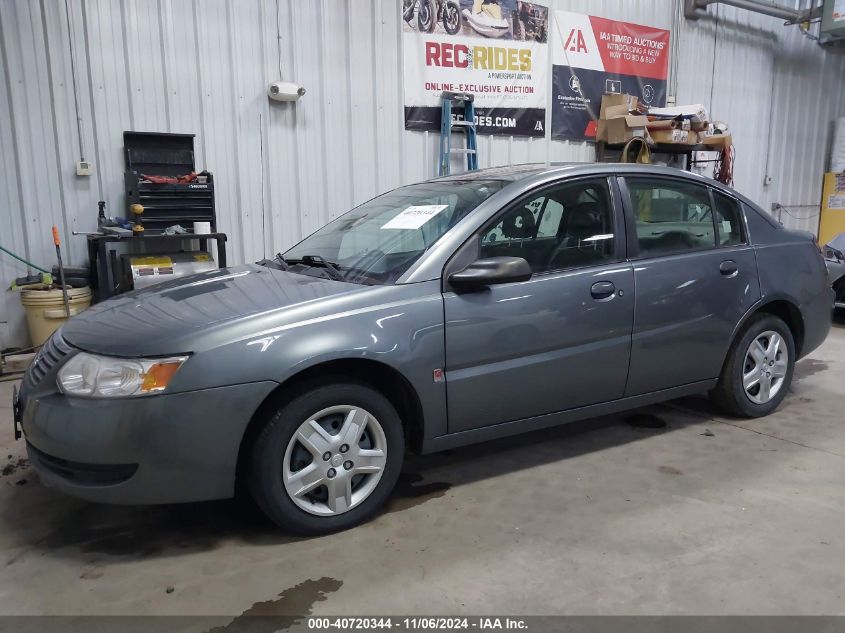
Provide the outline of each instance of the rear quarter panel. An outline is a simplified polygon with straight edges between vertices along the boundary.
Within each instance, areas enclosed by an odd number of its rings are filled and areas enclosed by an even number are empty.
[[[748,223],[757,258],[762,300],[763,304],[778,300],[788,300],[799,308],[804,322],[804,341],[798,356],[803,357],[818,347],[828,335],[831,325],[833,306],[833,294],[824,260],[810,235],[777,227],[770,221],[758,215],[763,212],[747,207]]]

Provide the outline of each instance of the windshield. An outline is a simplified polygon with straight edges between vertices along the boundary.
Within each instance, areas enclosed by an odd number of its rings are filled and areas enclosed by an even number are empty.
[[[283,257],[292,271],[331,277],[364,284],[389,284],[394,282],[452,227],[481,203],[504,186],[505,182],[494,180],[451,181],[421,183],[400,188],[368,201],[325,226],[286,252]]]

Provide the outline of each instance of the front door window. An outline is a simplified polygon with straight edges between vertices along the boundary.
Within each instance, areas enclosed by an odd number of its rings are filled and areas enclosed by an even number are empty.
[[[535,274],[609,262],[615,258],[615,235],[611,197],[606,179],[573,182],[550,189],[506,212],[495,224],[484,231],[481,240],[481,257],[516,256],[527,260]]]

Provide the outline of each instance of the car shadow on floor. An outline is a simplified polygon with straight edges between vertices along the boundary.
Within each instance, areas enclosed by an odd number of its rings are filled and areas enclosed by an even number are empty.
[[[425,456],[408,455],[404,469],[405,473],[414,473],[419,480],[430,486],[436,483],[432,478],[432,471],[449,473],[448,484],[458,486],[516,471],[568,459],[638,441],[691,426],[704,425],[718,414],[711,406],[706,397],[671,401],[683,405],[682,409],[695,408],[693,415],[661,405],[640,408],[617,414],[588,419]]]
[[[14,564],[16,560],[33,552],[88,560],[102,556],[129,560],[152,557],[176,556],[212,550],[230,542],[259,545],[285,544],[305,540],[280,531],[246,499],[159,506],[114,506],[90,503],[68,497],[40,485],[31,469],[26,475],[29,480],[25,486],[10,486],[0,497],[0,529],[18,536],[18,546],[4,565]],[[671,410],[659,406],[579,422],[426,456],[409,455],[393,495],[380,514],[385,515],[404,511],[442,496],[452,487],[605,449],[703,422],[702,418],[673,414]]]

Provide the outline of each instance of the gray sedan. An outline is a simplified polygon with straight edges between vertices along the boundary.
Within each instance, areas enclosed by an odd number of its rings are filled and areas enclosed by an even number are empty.
[[[823,251],[826,261],[832,286],[835,293],[835,307],[845,309],[845,233],[840,233],[829,242],[823,249]]]
[[[483,170],[402,187],[375,198],[335,220],[275,259],[203,274],[109,300],[72,319],[45,344],[25,376],[16,409],[31,459],[44,483],[85,499],[114,503],[170,503],[229,497],[244,489],[279,526],[298,533],[319,534],[350,527],[373,515],[391,494],[408,448],[423,454],[704,392],[731,415],[755,417],[771,413],[787,395],[795,362],[821,344],[830,329],[833,297],[823,258],[810,235],[783,229],[750,200],[712,181],[668,168],[622,165],[524,166]]]

